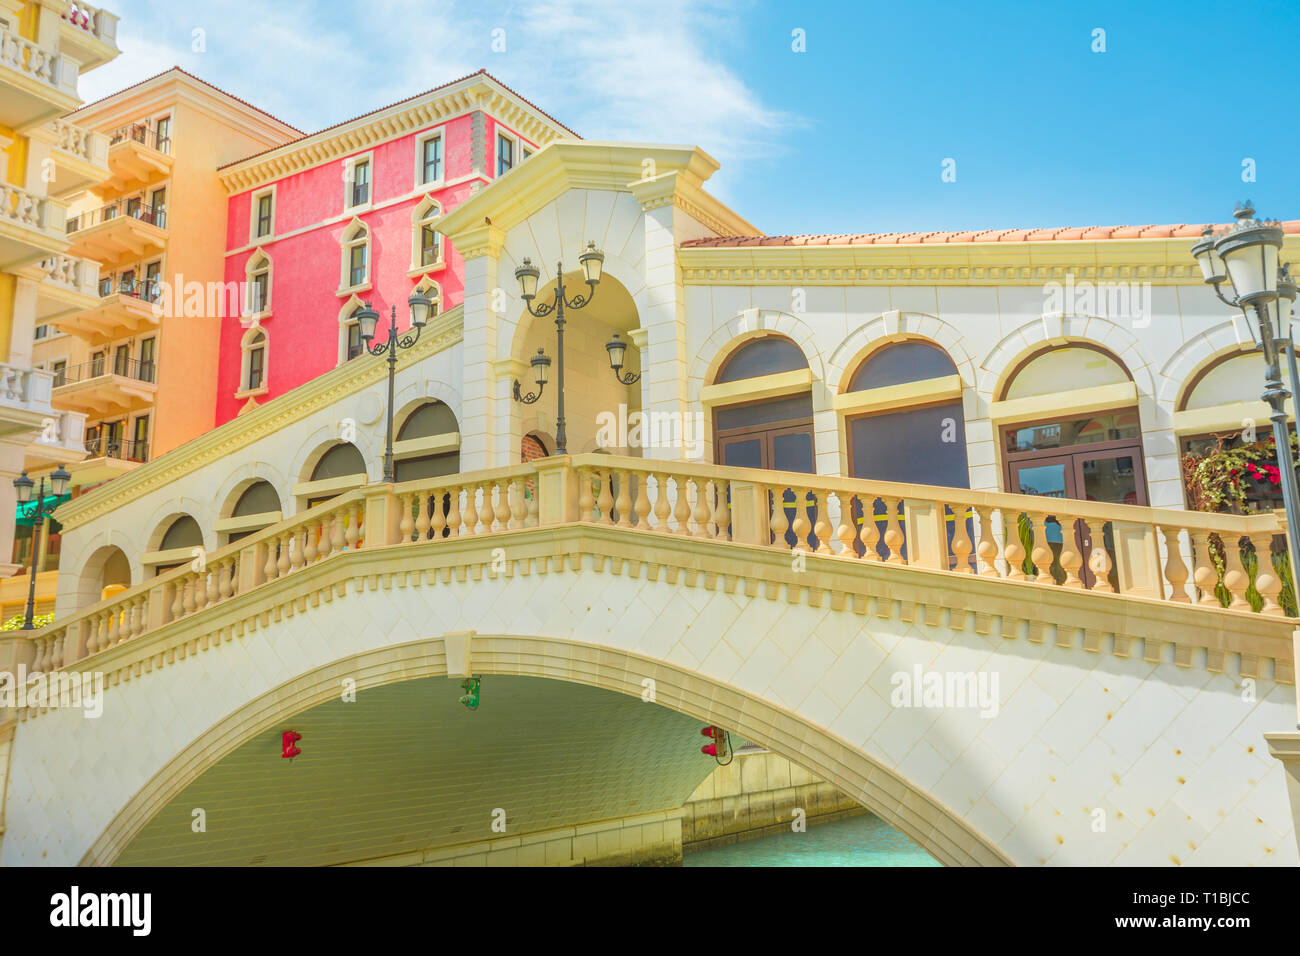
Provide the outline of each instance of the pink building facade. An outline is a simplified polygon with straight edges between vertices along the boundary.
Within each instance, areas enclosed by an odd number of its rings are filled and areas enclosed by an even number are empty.
[[[417,289],[434,300],[435,314],[462,303],[463,259],[432,227],[434,222],[488,182],[514,168],[551,140],[577,136],[482,71],[461,80],[220,169],[229,197],[227,214],[225,282],[244,284],[242,314],[222,317],[216,417],[218,425],[358,356],[362,346],[353,315],[366,302],[382,313],[381,337],[390,307],[397,306],[399,329],[408,325],[407,298]]]

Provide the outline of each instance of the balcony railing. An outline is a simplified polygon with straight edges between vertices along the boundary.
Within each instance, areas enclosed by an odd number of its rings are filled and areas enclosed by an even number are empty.
[[[66,231],[70,234],[119,218],[126,217],[133,218],[166,229],[166,213],[164,209],[159,209],[139,201],[119,200],[99,208],[85,212],[75,217],[71,217],[67,220]]]
[[[91,295],[96,286],[99,268],[98,264],[78,257],[63,255],[55,255],[40,261],[40,268],[47,274],[47,280],[51,283],[82,294]]]
[[[147,383],[154,383],[156,379],[156,362],[131,359],[109,359],[106,355],[83,363],[70,366],[55,373],[54,387],[58,388],[66,385],[84,382],[110,374],[133,379]]]
[[[96,437],[85,439],[84,446],[86,451],[92,459],[102,457],[131,462],[148,462],[149,442],[141,440],[130,440],[117,437],[100,435]]]
[[[57,224],[52,224],[53,217],[51,213],[54,208],[64,208],[51,202],[48,198],[35,195],[10,184],[0,182],[0,218],[27,227],[43,231],[53,228],[57,231]]]
[[[4,28],[0,28],[0,67],[6,67],[46,85],[54,91],[75,97],[80,64],[68,57],[47,49]]]
[[[162,289],[162,284],[160,280],[122,277],[104,277],[99,280],[99,294],[101,298],[117,294],[128,295],[149,302],[156,302],[161,297]]]
[[[165,154],[170,154],[171,139],[169,134],[160,135],[155,125],[147,122],[138,122],[125,125],[114,130],[109,135],[109,143],[110,147],[122,142],[131,141],[141,144]]]
[[[114,15],[79,0],[73,0],[68,9],[62,16],[64,20],[98,40],[115,45],[118,18]]]

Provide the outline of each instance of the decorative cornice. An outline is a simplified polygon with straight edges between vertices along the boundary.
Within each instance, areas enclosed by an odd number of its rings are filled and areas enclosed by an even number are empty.
[[[270,435],[346,397],[384,381],[388,370],[383,362],[350,362],[330,371],[267,403],[243,410],[235,419],[59,507],[57,515],[65,530],[71,530],[111,512],[137,498],[153,492],[231,454],[250,443]],[[433,319],[415,347],[399,354],[398,369],[403,370],[462,341],[463,334],[463,309],[459,306]]]
[[[1201,285],[1203,280],[1186,239],[1157,238],[1149,239],[1061,240],[1010,242],[891,245],[725,246],[680,246],[676,254],[686,285],[1036,285],[1065,281],[1103,283],[1148,282],[1154,285]],[[1283,258],[1300,256],[1300,236],[1288,236],[1284,243]]]
[[[304,170],[476,111],[486,112],[539,147],[574,134],[485,74],[476,74],[449,86],[432,91],[420,98],[403,102],[222,168],[218,172],[218,178],[229,193],[241,192]]]

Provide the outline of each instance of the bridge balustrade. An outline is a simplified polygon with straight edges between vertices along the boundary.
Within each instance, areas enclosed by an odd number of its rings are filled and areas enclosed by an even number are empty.
[[[436,548],[463,539],[518,533],[551,526],[577,525],[806,554],[811,559],[997,578],[1022,585],[1084,590],[1101,595],[1183,603],[1217,614],[1251,612],[1281,617],[1281,580],[1269,559],[1284,528],[1277,513],[1243,516],[1192,512],[602,455],[548,458],[504,468],[360,488],[319,505],[78,612],[35,634],[33,670],[49,671],[76,662],[352,551],[371,548]]]

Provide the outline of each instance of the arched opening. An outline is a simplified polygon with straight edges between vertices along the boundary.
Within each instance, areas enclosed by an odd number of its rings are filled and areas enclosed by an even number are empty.
[[[566,443],[569,454],[589,453],[600,447],[635,456],[640,455],[643,444],[630,435],[632,429],[619,427],[630,416],[641,412],[641,384],[622,385],[611,368],[606,345],[616,333],[626,345],[623,372],[641,372],[641,357],[633,335],[640,322],[635,303],[625,286],[606,270],[588,304],[578,310],[567,308],[564,340]],[[538,318],[525,311],[521,314],[511,353],[517,368],[516,374],[524,394],[538,390],[529,361],[541,349],[551,358],[550,379],[534,404],[509,403],[517,422],[516,440],[531,432],[555,436],[558,382],[557,341],[554,314]],[[565,295],[570,300],[589,291],[580,271],[565,273]],[[553,302],[556,284],[553,280],[541,286],[533,302],[534,308]]]
[[[807,357],[793,341],[781,336],[769,335],[745,341],[726,358],[716,375],[713,387],[701,396],[713,409],[715,461],[725,465],[808,473],[815,472],[815,449],[813,436],[811,382],[808,371]]]
[[[141,563],[155,575],[159,575],[189,562],[192,558],[193,549],[204,547],[203,533],[198,521],[186,513],[171,518],[155,535],[156,544],[153,550],[142,556]]]
[[[364,457],[356,446],[348,442],[338,442],[329,447],[316,461],[307,480],[295,489],[295,495],[305,500],[305,506],[309,508],[332,499],[349,490],[366,485],[368,478]]]
[[[217,522],[216,530],[224,536],[224,543],[231,543],[242,539],[281,520],[283,510],[279,494],[271,483],[261,478],[247,485],[239,495],[228,516]]]
[[[1211,360],[1191,377],[1184,387],[1173,418],[1183,465],[1185,502],[1190,509],[1248,513],[1282,509],[1284,504],[1268,406],[1260,399],[1264,380],[1264,364],[1258,352],[1234,350]],[[1238,484],[1222,488],[1222,501],[1197,480],[1197,466],[1215,467],[1206,460],[1221,457],[1226,453],[1235,456],[1241,473]],[[1295,442],[1294,400],[1287,400],[1289,431]]]
[[[124,552],[116,546],[107,545],[96,550],[91,556],[84,567],[78,583],[78,607],[84,607],[114,596],[131,585],[131,569],[129,560]]]
[[[1013,493],[1121,504],[1147,505],[1148,497],[1139,414],[1131,374],[1118,358],[1098,346],[1075,344],[1051,347],[1032,354],[1012,370],[1005,383],[1002,400],[994,405],[1023,410],[1016,420],[998,422],[1006,488]],[[1065,578],[1056,561],[1065,533],[1054,515],[1046,523],[1045,533],[1054,557],[1053,574]],[[1095,530],[1080,520],[1074,529],[1075,545],[1084,556],[1093,553]],[[1111,524],[1104,524],[1102,544],[1115,562]],[[1079,574],[1088,588],[1094,586],[1093,572],[1086,561]],[[1023,517],[1019,533],[1023,541],[1033,541]]]
[[[846,431],[850,475],[861,478],[967,488],[969,480],[961,387],[955,364],[944,350],[928,341],[906,340],[880,347],[865,358],[850,379],[841,407],[846,410]]]
[[[395,474],[397,482],[456,474],[459,470],[459,429],[454,413],[444,402],[434,400],[419,405],[405,418],[397,432],[394,444]]]

